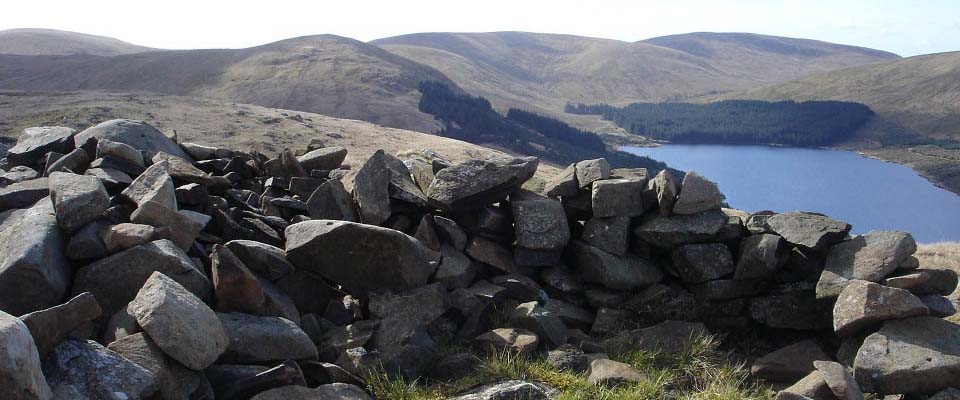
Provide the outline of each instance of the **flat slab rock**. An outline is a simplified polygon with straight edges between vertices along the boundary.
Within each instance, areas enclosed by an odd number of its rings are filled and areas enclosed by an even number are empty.
[[[788,242],[806,249],[822,253],[834,244],[844,240],[852,226],[844,222],[835,220],[820,214],[796,211],[773,215],[766,219],[766,224],[773,232],[782,237]]]
[[[910,257],[917,249],[917,245],[913,237],[909,233],[900,231],[872,231],[865,234],[837,244],[832,247],[826,257],[824,270],[817,284],[817,298],[829,298],[838,296],[849,280],[856,279],[874,282],[878,282],[892,273]]]
[[[960,380],[960,326],[942,319],[931,317],[916,317],[885,322],[879,331],[868,336],[864,341],[858,352],[854,362],[854,375],[864,392],[870,392],[883,394],[920,393],[932,393],[956,385]]]
[[[495,400],[512,399],[535,400],[545,400],[552,399],[560,392],[555,389],[540,383],[517,380],[507,381],[485,385],[462,394],[451,398],[451,400]]]
[[[832,359],[813,340],[803,340],[767,354],[757,359],[751,368],[751,373],[754,377],[769,381],[791,383],[796,382],[815,370],[815,361],[828,361]]]
[[[518,188],[535,174],[539,161],[534,157],[525,157],[506,160],[469,160],[464,163],[445,168],[438,172],[426,193],[431,203],[447,211],[453,212],[475,210],[504,199],[509,193]]]

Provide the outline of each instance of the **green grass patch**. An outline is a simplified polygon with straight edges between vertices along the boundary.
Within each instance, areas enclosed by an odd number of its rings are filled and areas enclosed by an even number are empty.
[[[403,400],[436,400],[448,398],[467,390],[481,385],[509,380],[520,380],[540,382],[559,390],[561,400],[595,399],[604,400],[643,400],[647,399],[706,400],[756,400],[772,398],[772,391],[749,380],[749,375],[743,365],[732,361],[730,354],[719,350],[716,336],[692,338],[680,351],[642,351],[628,340],[612,341],[608,353],[611,359],[632,365],[647,377],[642,382],[610,388],[593,385],[587,381],[587,375],[560,371],[548,364],[542,356],[529,358],[507,353],[487,355],[473,374],[452,382],[425,381],[408,381],[390,376],[381,370],[372,372],[367,381],[369,392],[378,399]]]

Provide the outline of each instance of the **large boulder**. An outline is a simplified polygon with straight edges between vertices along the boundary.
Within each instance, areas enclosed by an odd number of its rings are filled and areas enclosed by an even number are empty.
[[[576,267],[584,281],[599,284],[611,289],[620,290],[629,290],[647,286],[658,282],[663,279],[663,273],[657,265],[649,261],[630,254],[623,256],[619,256],[609,253],[580,241],[574,240],[568,248],[572,255]]]
[[[817,298],[824,298],[836,297],[851,279],[856,279],[874,282],[878,282],[889,275],[908,259],[916,251],[917,246],[913,237],[908,233],[900,231],[872,231],[863,235],[837,244],[832,247],[826,257],[824,270],[817,284]]]
[[[838,336],[848,336],[856,333],[870,326],[886,320],[906,318],[916,316],[926,315],[930,312],[921,300],[906,290],[887,287],[871,282],[859,280],[851,280],[838,297],[833,310],[833,324],[834,330]]]
[[[571,234],[561,203],[557,200],[540,196],[530,192],[523,191],[510,195],[510,202],[513,213],[516,238],[516,248],[515,260],[518,265],[551,265],[558,261],[563,250],[570,238]]]
[[[68,232],[73,232],[100,216],[110,205],[109,195],[98,177],[83,175],[77,175],[72,173],[52,172],[48,180],[49,188],[57,219],[61,227]]]
[[[0,310],[0,398],[9,399],[38,400],[48,400],[52,398],[51,390],[41,370],[41,363],[36,346],[29,330],[19,319]]]
[[[318,356],[318,350],[305,332],[291,321],[280,317],[260,317],[238,313],[217,313],[218,317],[229,340],[225,351],[217,362],[241,364],[260,363],[290,359],[295,360],[316,360]]]
[[[292,273],[295,268],[286,258],[285,250],[259,242],[248,240],[233,240],[223,245],[228,249],[238,258],[242,261],[244,265],[261,276],[271,281],[275,281]]]
[[[201,370],[209,366],[227,349],[228,341],[224,328],[212,310],[198,298],[174,280],[158,272],[154,272],[145,283],[128,307],[128,311],[135,317],[139,325],[164,352],[190,369]]]
[[[580,237],[585,242],[607,252],[620,256],[625,255],[629,249],[630,223],[630,217],[616,217],[604,218],[594,217],[586,221],[583,227],[583,231]]]
[[[202,372],[189,370],[181,364],[167,356],[156,344],[151,338],[144,333],[141,332],[123,337],[110,343],[107,348],[128,360],[144,368],[156,377],[159,385],[159,390],[164,400],[187,400],[205,384]]]
[[[257,315],[263,315],[266,301],[264,289],[257,277],[249,270],[245,264],[228,249],[219,245],[213,245],[210,256],[210,273],[214,289],[214,308],[220,312],[240,312]]]
[[[782,237],[788,242],[804,249],[819,252],[824,252],[831,246],[845,239],[852,226],[844,222],[834,220],[821,214],[796,211],[773,215],[766,219],[766,226],[774,233]]]
[[[535,174],[539,161],[534,157],[524,157],[512,159],[484,160],[473,159],[460,164],[445,168],[437,173],[426,194],[433,205],[446,211],[455,212],[475,210],[504,199],[507,195],[518,188]]]
[[[600,159],[584,160],[575,164],[576,179],[580,188],[590,188],[593,182],[609,178],[611,173],[611,167],[605,158],[598,158]]]
[[[347,191],[340,180],[328,180],[319,186],[310,196],[307,201],[308,211],[311,218],[316,219],[344,220],[354,222],[359,222],[359,218],[354,208],[355,207],[353,199]]]
[[[150,371],[128,360],[114,352],[93,341],[85,341],[69,339],[57,346],[51,355],[44,360],[43,371],[52,390],[54,399],[89,400],[113,399],[144,400],[152,399],[159,389],[158,379]]]
[[[23,133],[18,139],[16,144],[8,150],[6,156],[9,161],[16,165],[35,165],[46,154],[50,152],[65,154],[74,148],[73,136],[77,132],[72,128],[56,126],[44,126],[42,127],[32,127],[24,129]]]
[[[52,203],[48,200],[39,202],[30,209],[14,211],[0,226],[0,310],[19,315],[54,306],[60,303],[66,293],[73,275],[73,270],[64,253],[66,242],[65,236],[58,226]]]
[[[722,278],[734,272],[733,258],[729,249],[726,245],[719,243],[709,243],[707,244],[696,244],[684,245],[673,250],[672,259],[674,270],[685,283],[701,283]]]
[[[111,316],[124,307],[135,298],[143,285],[154,272],[159,272],[177,282],[203,301],[211,298],[212,285],[205,274],[197,267],[183,251],[172,242],[164,239],[151,242],[125,250],[90,264],[78,270],[73,289],[75,293],[90,292],[96,297],[102,308],[105,316]]]
[[[864,392],[891,394],[933,393],[939,390],[956,385],[960,380],[960,325],[955,324],[935,317],[916,317],[906,319],[887,321],[879,331],[870,335],[865,339],[856,356],[854,363],[854,375]]]
[[[190,156],[179,147],[176,143],[147,122],[124,119],[115,119],[98,124],[81,132],[74,137],[77,148],[91,138],[102,139],[126,144],[138,150],[150,153],[163,152],[188,160],[192,160]]]
[[[690,171],[685,174],[679,194],[672,210],[673,214],[683,214],[681,215],[694,214],[711,210],[719,210],[722,205],[723,197],[717,185],[693,171]]]
[[[439,254],[429,249],[414,238],[398,231],[369,225],[343,221],[321,220],[312,220],[291,225],[285,230],[287,259],[298,268],[315,272],[332,281],[338,283],[351,293],[359,294],[378,289],[409,289],[424,285],[437,268]]]

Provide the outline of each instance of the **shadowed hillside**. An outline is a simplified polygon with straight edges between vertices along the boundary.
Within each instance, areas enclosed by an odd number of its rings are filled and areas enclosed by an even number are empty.
[[[147,91],[168,94],[197,96],[234,102],[319,113],[339,117],[362,119],[388,126],[431,132],[436,127],[431,117],[416,111],[419,98],[416,85],[423,80],[450,82],[447,78],[433,69],[356,40],[330,35],[323,35],[290,39],[247,49],[182,50],[144,53],[106,57],[84,55],[64,56],[32,56],[0,55],[0,88],[22,90],[91,90]]]
[[[157,50],[150,48],[136,45],[108,37],[48,29],[12,29],[0,31],[0,54],[35,55],[66,55],[83,54],[105,56],[138,53]]]
[[[642,101],[676,100],[704,94],[746,89],[769,83],[779,82],[816,72],[894,59],[897,55],[879,51],[815,41],[746,34],[693,34],[672,36],[631,43],[614,40],[574,36],[517,32],[490,33],[420,33],[376,40],[372,43],[440,70],[468,92],[488,98],[497,109],[524,108],[559,114],[567,102],[591,104],[602,103],[621,105]],[[576,124],[575,117],[563,116]]]

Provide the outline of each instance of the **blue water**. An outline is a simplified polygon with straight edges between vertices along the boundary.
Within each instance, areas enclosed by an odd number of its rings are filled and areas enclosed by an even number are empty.
[[[852,224],[854,233],[883,229],[905,230],[912,233],[918,242],[960,241],[960,196],[935,186],[906,166],[863,157],[853,152],[834,150],[761,146],[707,145],[670,145],[652,148],[626,147],[622,150],[660,160],[677,169],[696,171],[717,183],[732,207],[752,212],[767,209],[779,212],[795,210],[815,211]]]

